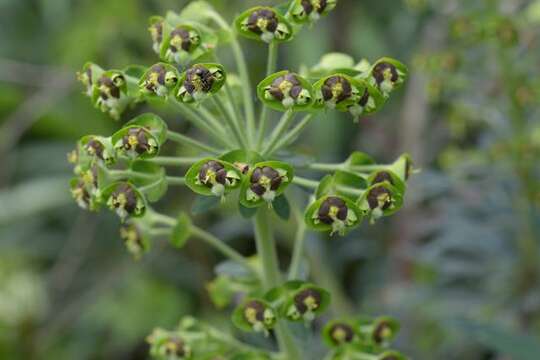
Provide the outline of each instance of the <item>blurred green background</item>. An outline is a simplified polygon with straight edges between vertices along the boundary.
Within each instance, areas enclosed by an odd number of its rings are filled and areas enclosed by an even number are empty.
[[[307,243],[314,281],[333,290],[336,310],[356,314],[392,314],[403,323],[397,347],[413,359],[516,359],[540,359],[540,160],[540,1],[526,0],[341,0],[335,11],[280,50],[280,68],[314,65],[328,51],[348,52],[358,60],[390,56],[405,62],[412,69],[409,81],[381,112],[354,125],[347,117],[329,113],[315,121],[300,145],[301,153],[325,161],[342,161],[353,149],[368,152],[381,161],[390,162],[403,152],[409,152],[422,172],[411,179],[404,211],[374,226],[365,226],[344,238],[327,239],[311,233]],[[68,183],[72,171],[65,158],[79,137],[90,133],[108,135],[121,125],[94,109],[75,80],[75,72],[89,59],[109,69],[135,63],[146,65],[156,62],[147,28],[147,17],[170,9],[179,11],[187,0],[0,0],[0,359],[146,359],[145,337],[154,326],[174,326],[182,315],[193,314],[228,329],[228,311],[216,311],[204,289],[220,256],[194,241],[180,252],[159,241],[142,261],[134,261],[124,249],[118,235],[118,219],[109,213],[92,214],[80,211],[70,197]],[[249,224],[238,216],[216,211],[196,217],[196,221],[248,255],[254,251]],[[262,45],[242,40],[254,80],[263,78],[267,52]],[[170,191],[161,204],[170,213],[189,207],[194,197],[184,190]],[[230,20],[238,12],[261,2],[248,0],[212,0],[213,4]],[[294,228],[294,223],[282,224],[279,239],[284,262]],[[171,113],[164,113],[170,125],[186,126]],[[317,347],[312,338],[305,345]],[[149,110],[143,106],[132,113]]]

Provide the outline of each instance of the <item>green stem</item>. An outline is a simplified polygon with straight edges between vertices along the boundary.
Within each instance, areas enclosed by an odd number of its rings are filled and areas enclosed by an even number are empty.
[[[272,74],[276,71],[278,54],[278,43],[273,42],[268,45],[268,55],[266,77]],[[259,125],[257,143],[257,149],[260,149],[262,146],[267,125],[269,108],[263,105],[261,112],[261,115]]]
[[[297,137],[311,121],[314,115],[312,114],[308,114],[295,126],[284,136],[279,140],[275,146],[273,151],[272,151],[267,155],[272,155],[276,151],[288,145],[294,141]]]
[[[300,270],[302,259],[304,245],[306,236],[305,235],[306,225],[302,215],[298,208],[294,206],[294,210],[297,224],[297,231],[295,237],[293,253],[288,276],[288,280],[294,280],[298,278]]]
[[[174,104],[183,116],[188,120],[195,126],[210,136],[216,141],[225,147],[229,146],[226,140],[226,133],[208,124],[212,121],[204,118],[200,111],[195,110],[184,104],[180,102],[175,99],[171,98],[170,102]]]
[[[224,19],[216,11],[211,11],[209,14],[216,24],[231,34],[231,46],[242,84],[242,92],[243,90],[245,116],[247,128],[248,141],[251,141],[255,135],[255,116],[252,98],[252,89],[248,69],[243,51],[238,41],[237,35]]]
[[[213,154],[220,154],[222,151],[218,149],[191,138],[182,134],[174,132],[170,130],[167,133],[167,138],[172,141],[203,151]]]
[[[232,131],[236,139],[238,144],[244,149],[248,148],[245,137],[242,132],[238,123],[235,118],[232,118],[220,99],[216,95],[211,98],[218,109]]]
[[[155,175],[145,173],[137,172],[130,170],[106,170],[108,175],[112,177],[115,180],[119,180],[125,178],[130,178],[149,179],[155,179]]]
[[[168,166],[189,166],[197,162],[203,158],[197,157],[189,157],[159,156],[152,158],[146,160],[159,165]]]
[[[263,271],[263,284],[266,291],[281,284],[281,275],[279,269],[278,261],[275,242],[272,230],[269,223],[268,213],[268,209],[261,207],[258,210],[254,220],[255,236],[257,251],[262,263]],[[296,345],[288,327],[282,322],[278,322],[275,329],[280,347],[285,353],[287,359],[301,359],[300,351]]]
[[[234,249],[210,233],[196,226],[192,225],[190,229],[192,235],[196,237],[210,245],[220,252],[225,256],[243,266],[247,269],[257,274],[256,268],[243,256]]]
[[[185,178],[183,177],[167,176],[166,179],[168,184],[171,185],[185,185]]]
[[[158,228],[154,229],[151,229],[148,233],[152,236],[167,236],[171,235],[171,228]]]
[[[291,110],[287,110],[282,116],[279,122],[273,131],[267,144],[262,152],[263,157],[268,155],[272,153],[275,149],[277,144],[287,130],[291,122],[293,121],[295,113]]]
[[[295,176],[292,181],[293,184],[310,189],[316,190],[319,185],[319,181],[309,179],[298,176]],[[338,186],[338,190],[353,196],[362,196],[365,191],[360,189],[356,189],[351,187],[345,186]]]
[[[201,104],[196,111],[214,128],[223,136],[228,134],[228,131],[219,121],[214,114],[213,114],[207,109],[203,106]]]
[[[376,170],[384,169],[388,168],[388,165],[383,165],[379,164],[375,165],[357,165],[349,166],[344,163],[337,163],[339,164],[331,163],[312,163],[307,166],[310,170],[327,171],[346,170],[354,172],[367,173]]]

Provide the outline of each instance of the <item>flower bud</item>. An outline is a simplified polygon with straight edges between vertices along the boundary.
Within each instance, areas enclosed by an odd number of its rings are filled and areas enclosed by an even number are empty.
[[[352,201],[344,197],[338,196],[325,196],[315,202],[309,206],[306,212],[306,223],[315,230],[324,231],[332,230],[330,236],[337,232],[340,235],[344,235],[349,230],[360,224],[361,218],[361,214],[358,208]]]
[[[154,358],[161,360],[186,360],[192,358],[192,351],[190,346],[180,336],[175,333],[166,331],[161,329],[155,329],[151,335],[146,339],[151,346],[150,351],[150,355]]]
[[[323,335],[325,340],[330,346],[335,347],[354,342],[356,334],[352,326],[348,322],[342,321],[333,321],[328,323],[323,330]]]
[[[225,84],[226,76],[225,72],[222,66],[217,64],[206,63],[208,64],[196,64],[189,68],[183,75],[181,81],[181,86],[178,91],[177,96],[180,101],[186,103],[200,102],[208,96],[217,92]]]
[[[337,4],[337,0],[294,0],[294,4],[290,11],[290,14],[294,22],[301,24],[301,23],[317,21],[321,16],[325,15],[331,11]]]
[[[118,120],[121,114],[126,108],[130,101],[127,95],[127,85],[125,76],[122,72],[114,70],[106,72],[99,77],[95,85],[93,97],[96,105],[100,110],[110,115],[113,119]]]
[[[114,149],[121,154],[132,158],[141,157],[149,157],[157,155],[159,149],[159,145],[157,140],[148,130],[143,127],[135,126],[130,126],[120,130],[118,134],[113,135]]]
[[[150,18],[150,25],[148,29],[150,33],[152,40],[152,47],[155,53],[159,55],[161,51],[161,47],[163,40],[163,36],[164,18],[157,16]]]
[[[307,81],[296,74],[287,71],[283,71],[271,75],[262,81],[257,88],[259,98],[267,105],[279,111],[287,110],[292,108],[299,109],[308,108],[312,103],[312,87]]]
[[[271,161],[256,164],[252,170],[248,173],[248,180],[241,196],[241,203],[247,207],[255,207],[260,205],[265,202],[269,204],[279,195],[283,192],[285,188],[292,180],[293,175],[292,168],[284,163]]]
[[[149,242],[142,229],[139,225],[134,222],[127,222],[129,223],[122,224],[120,228],[120,236],[123,241],[125,246],[129,253],[133,255],[134,258],[138,260],[141,256],[149,250]]]
[[[227,192],[239,187],[241,182],[241,176],[238,170],[231,164],[225,161],[207,158],[193,164],[186,174],[186,185],[195,192],[204,195],[211,195],[220,197],[224,196]]]
[[[273,9],[269,7],[257,7],[249,10],[240,15],[235,21],[235,25],[238,31],[243,35],[249,38],[263,41],[269,43],[276,41],[280,42],[289,40],[292,36],[292,27],[284,17],[280,15]]]
[[[109,195],[107,199],[107,204],[111,210],[115,210],[118,215],[122,220],[130,216],[139,217],[143,215],[146,209],[145,201],[141,193],[139,193],[130,183],[120,182],[122,183],[113,184],[107,192]]]
[[[148,94],[155,95],[159,97],[167,97],[177,86],[179,79],[178,73],[176,69],[170,65],[161,63],[159,63],[152,66],[143,76],[139,83],[139,86],[142,92]]]

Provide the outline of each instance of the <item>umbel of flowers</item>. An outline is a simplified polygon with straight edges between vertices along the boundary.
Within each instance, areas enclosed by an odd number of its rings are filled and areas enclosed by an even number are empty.
[[[212,300],[219,308],[232,308],[232,322],[238,329],[266,336],[269,343],[275,337],[277,344],[274,351],[241,342],[221,330],[188,317],[174,330],[156,329],[148,338],[151,356],[158,359],[298,359],[312,359],[292,335],[289,326],[294,323],[305,323],[304,332],[318,328],[325,311],[332,306],[331,293],[315,284],[309,274],[301,275],[303,232],[298,235],[286,278],[278,263],[269,215],[273,212],[287,222],[293,206],[305,208],[303,221],[308,229],[332,235],[345,235],[365,222],[373,223],[398,211],[402,206],[409,178],[413,171],[411,158],[405,153],[389,164],[380,164],[368,155],[357,150],[341,163],[312,163],[293,166],[284,158],[282,149],[294,149],[295,142],[314,117],[333,111],[349,113],[355,122],[380,110],[407,78],[407,68],[397,60],[385,57],[370,63],[366,58],[357,62],[347,54],[329,53],[313,66],[277,71],[278,44],[293,40],[298,32],[329,14],[337,5],[337,0],[295,0],[278,7],[259,6],[243,11],[231,25],[205,1],[194,1],[179,13],[172,12],[150,18],[149,29],[153,49],[159,58],[155,64],[107,70],[88,62],[78,76],[94,106],[120,122],[127,110],[135,113],[138,104],[169,106],[177,110],[181,118],[192,123],[206,138],[195,138],[188,134],[176,132],[156,114],[144,113],[122,123],[114,134],[84,136],[67,158],[75,167],[70,189],[78,205],[93,212],[106,207],[116,213],[122,221],[120,235],[130,253],[137,259],[149,252],[156,237],[167,237],[175,248],[180,248],[191,238],[196,238],[219,250],[239,271],[220,271],[207,287]],[[223,203],[235,203],[241,216],[252,220],[257,253],[248,258],[194,223],[187,212],[170,216],[159,212],[155,203],[166,195],[171,186],[185,186],[201,198],[198,211],[207,211]],[[324,327],[321,340],[329,346],[328,359],[362,359],[394,360],[405,358],[388,347],[398,331],[397,321],[386,317],[370,319],[343,313],[344,318],[329,321]],[[255,40],[268,47],[268,72],[255,88],[250,81],[239,38]],[[216,48],[232,48],[234,66],[227,66],[217,61]],[[287,195],[303,187],[309,194],[301,193],[306,204],[291,203]],[[175,144],[192,151],[189,157],[164,154]],[[270,131],[271,110],[282,115]],[[183,168],[185,176],[173,176],[169,173],[176,168]],[[321,174],[318,179],[306,178],[305,174]],[[255,96],[260,100],[260,112],[256,112]]]

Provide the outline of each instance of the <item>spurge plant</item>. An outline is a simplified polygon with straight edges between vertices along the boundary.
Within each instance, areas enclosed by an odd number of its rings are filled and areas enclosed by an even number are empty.
[[[225,332],[192,318],[184,318],[174,330],[157,329],[148,337],[151,355],[158,359],[313,359],[301,346],[291,330],[309,331],[320,327],[320,318],[331,306],[331,294],[310,281],[301,269],[305,228],[329,234],[345,235],[366,220],[372,222],[395,213],[402,205],[407,181],[412,171],[411,159],[403,154],[392,164],[379,164],[363,152],[353,152],[344,162],[332,164],[307,162],[294,164],[287,161],[300,134],[317,117],[333,110],[350,114],[355,121],[381,109],[390,96],[407,79],[407,68],[396,60],[384,57],[370,64],[365,58],[356,64],[349,55],[336,53],[326,54],[316,66],[299,71],[276,69],[278,44],[293,40],[301,30],[329,13],[337,4],[337,0],[293,0],[280,7],[259,6],[242,12],[231,26],[205,1],[193,1],[179,14],[173,12],[150,18],[149,31],[159,62],[149,66],[131,66],[123,69],[105,70],[93,63],[86,64],[78,76],[93,104],[116,120],[139,103],[171,107],[208,137],[204,141],[172,131],[158,115],[146,112],[128,121],[112,136],[89,135],[82,138],[69,156],[76,176],[71,183],[72,195],[81,207],[93,211],[106,207],[115,211],[122,221],[120,233],[129,252],[138,258],[148,252],[156,237],[167,236],[175,247],[181,248],[189,238],[197,238],[216,248],[240,271],[222,272],[207,286],[211,297],[218,307],[237,306],[232,313],[232,323],[240,329],[276,339],[277,345],[272,351],[242,342]],[[212,234],[195,225],[188,214],[164,215],[151,205],[165,196],[170,186],[185,186],[212,205],[235,203],[240,214],[253,222],[257,253],[247,258]],[[330,349],[326,359],[399,360],[404,356],[387,348],[399,329],[396,321],[387,317],[368,319],[341,314],[346,317],[329,321],[322,329],[323,339]],[[298,202],[288,202],[295,187],[306,189],[297,196],[306,202],[304,216],[297,216],[299,230],[287,276],[279,268],[271,219],[272,211],[286,221],[290,213],[300,214]],[[253,90],[239,37],[265,43],[268,48],[267,76]],[[164,156],[163,151],[166,142],[177,143],[198,152],[194,157]],[[236,67],[231,70],[218,61],[216,49],[230,47]],[[184,177],[169,176],[168,168],[187,167]],[[270,115],[276,111],[282,114],[274,129],[269,131]],[[300,176],[304,172],[325,174],[318,180]],[[305,327],[295,327],[293,323],[304,323]],[[260,104],[259,116],[254,110]]]

